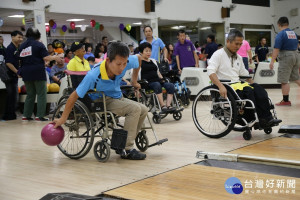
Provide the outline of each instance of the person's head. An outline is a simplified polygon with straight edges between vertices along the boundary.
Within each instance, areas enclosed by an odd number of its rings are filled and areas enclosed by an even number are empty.
[[[184,43],[186,39],[186,35],[185,30],[182,29],[177,32],[177,37],[180,43],[183,44]]]
[[[62,68],[64,65],[64,53],[61,53],[56,55],[59,56],[61,59],[58,61],[56,61],[58,67]]]
[[[15,30],[17,31],[13,31],[11,34],[12,42],[15,44],[20,45],[22,43],[23,39],[23,33],[19,31]]]
[[[98,51],[103,53],[105,50],[104,45],[102,43],[98,43],[96,47],[95,51],[98,50]]]
[[[129,55],[129,49],[127,45],[121,42],[112,42],[108,44],[106,62],[110,72],[115,75],[120,75],[125,68],[126,67]]]
[[[33,38],[35,40],[39,40],[41,36],[41,34],[37,28],[30,28],[32,27],[28,28],[28,29],[25,36],[28,38]]]
[[[0,36],[0,46],[3,46],[3,43],[4,41],[2,36]]]
[[[289,26],[289,22],[288,18],[284,16],[285,17],[280,17],[277,22],[277,24],[280,30],[282,27],[288,27]]]
[[[82,43],[90,43],[89,38],[85,37],[79,42]]]
[[[243,42],[243,38],[244,38],[242,33],[238,30],[236,29],[232,29],[228,34],[226,42],[226,46],[230,52],[231,51],[232,53],[236,53],[239,49],[241,46]]]
[[[70,59],[71,59],[73,54],[71,50],[69,49],[67,49],[65,55],[65,57],[69,58]]]
[[[70,51],[71,50],[74,54],[76,56],[77,56],[82,59],[86,52],[85,49],[85,45],[83,43],[77,42],[73,42],[75,43],[72,43]]]
[[[89,43],[85,43],[85,49],[86,53],[91,53],[93,49],[91,44]]]
[[[146,38],[152,38],[153,36],[153,30],[151,26],[148,25],[144,27],[143,31]]]
[[[107,36],[103,36],[102,39],[102,44],[105,46],[109,45],[108,44],[108,40]]]
[[[149,59],[151,57],[152,49],[152,45],[150,43],[146,42],[145,42],[139,45],[140,56],[141,55],[143,59]]]
[[[215,42],[215,36],[211,34],[207,36],[207,43],[210,43]]]
[[[90,56],[90,57],[87,58],[87,62],[88,61],[90,65],[95,65],[95,57]]]
[[[170,53],[170,51],[174,51],[174,47],[173,44],[170,43],[167,47],[168,52]]]
[[[259,39],[261,40],[260,41],[261,45],[266,45],[266,39],[267,38],[263,37]]]
[[[218,44],[218,49],[224,48],[223,47],[223,45],[222,44]]]
[[[134,48],[132,44],[130,44],[128,45],[130,52],[134,52]]]
[[[198,41],[197,40],[194,44],[194,45],[196,48],[200,47],[200,45]]]
[[[191,41],[190,36],[186,34],[186,40],[187,40]]]
[[[55,51],[54,50],[52,43],[49,43],[47,46],[48,53],[51,54]]]

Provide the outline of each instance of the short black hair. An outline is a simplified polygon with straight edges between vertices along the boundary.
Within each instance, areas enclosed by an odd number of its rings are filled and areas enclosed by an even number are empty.
[[[87,61],[90,61],[95,62],[95,57],[91,56],[90,55],[87,59]]]
[[[231,41],[230,42],[234,41],[236,37],[240,37],[244,38],[243,34],[238,30],[237,29],[234,29],[230,30],[229,34],[228,32],[227,40]]]
[[[128,58],[129,57],[129,53],[130,53],[129,49],[127,45],[121,42],[112,42],[108,44],[107,52],[107,56],[111,62],[112,61],[116,58],[117,54],[118,55],[124,58]]]
[[[288,26],[289,25],[289,21],[287,17],[283,16],[284,17],[280,17],[277,22],[277,24],[279,24],[281,26]]]
[[[182,33],[186,34],[185,30],[181,29],[177,32],[177,36],[179,36],[180,33]]]
[[[261,37],[259,40],[260,42],[264,39],[266,39],[266,37]]]
[[[143,30],[144,33],[145,31],[145,30],[148,26],[151,30],[152,31],[153,31],[152,27],[148,25],[146,25]]]
[[[51,46],[53,47],[52,43],[50,43],[46,45],[48,46],[46,47]]]
[[[209,38],[214,42],[215,40],[215,35],[211,34],[210,34],[206,37]]]
[[[69,49],[68,49],[65,51],[65,57],[67,57],[67,53],[68,55],[71,50]]]
[[[41,35],[41,34],[37,28],[30,28],[32,27],[28,28],[27,32],[26,33],[26,37],[28,38],[32,38],[36,40],[40,39]]]
[[[152,50],[152,45],[150,43],[146,42],[145,42],[139,45],[139,52],[142,53],[143,53],[144,49],[149,48]]]
[[[13,37],[19,35],[23,36],[23,33],[17,30],[16,30],[12,32],[11,35]]]
[[[91,44],[89,43],[85,43],[85,50],[87,51],[89,47],[91,47],[93,51],[93,48]]]
[[[102,39],[102,41],[107,38],[107,36],[103,36]]]
[[[223,44],[218,44],[218,48],[221,47],[223,47]]]

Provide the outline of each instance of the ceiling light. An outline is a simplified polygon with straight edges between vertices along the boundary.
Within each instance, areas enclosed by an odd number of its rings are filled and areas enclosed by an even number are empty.
[[[207,30],[212,28],[210,27],[204,27],[200,28],[200,30]]]
[[[133,25],[142,25],[142,22],[135,22],[137,23],[133,23]]]
[[[175,29],[176,30],[186,28],[186,26],[174,26],[172,27],[171,28],[171,29]]]
[[[71,21],[75,22],[80,21],[84,21],[86,19],[69,19],[65,21]]]
[[[18,18],[23,18],[25,16],[23,15],[12,15],[7,17]]]
[[[45,25],[49,25],[49,23],[45,23]]]
[[[82,27],[83,26],[88,27],[90,25],[77,25],[74,27]]]

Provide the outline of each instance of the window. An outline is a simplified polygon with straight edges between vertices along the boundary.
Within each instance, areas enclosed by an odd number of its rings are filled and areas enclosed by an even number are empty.
[[[270,7],[270,0],[232,0],[232,3],[237,4],[242,4],[246,5],[259,6]]]

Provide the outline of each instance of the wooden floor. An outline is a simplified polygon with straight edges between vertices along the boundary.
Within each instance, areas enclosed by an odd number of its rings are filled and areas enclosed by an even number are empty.
[[[193,164],[144,180],[103,193],[110,196],[128,199],[143,200],[151,200],[164,199],[162,200],[175,199],[207,200],[216,199],[241,199],[245,200],[247,199],[251,200],[256,199],[272,200],[287,199],[300,199],[300,187],[295,186],[294,194],[286,194],[286,188],[283,193],[278,192],[278,194],[270,194],[268,190],[275,191],[275,189],[263,189],[255,188],[255,180],[264,180],[264,184],[268,180],[295,180],[296,184],[300,182],[300,178],[289,177],[244,171],[218,168]],[[231,177],[235,177],[240,180],[244,188],[243,192],[238,195],[234,194],[230,194],[225,190],[224,185],[226,180]],[[253,181],[252,188],[245,188],[251,186],[247,185],[249,180]],[[288,190],[292,193],[292,188]]]
[[[85,158],[78,160],[72,160],[66,157],[55,147],[46,146],[42,141],[40,135],[41,128],[47,123],[39,122],[34,122],[22,123],[20,118],[17,120],[6,122],[0,122],[0,200],[27,200],[38,199],[48,193],[57,192],[67,192],[78,193],[88,195],[96,195],[108,190],[141,180],[162,173],[187,165],[200,161],[195,157],[197,151],[216,152],[227,152],[281,135],[277,133],[279,127],[274,128],[272,134],[267,135],[262,132],[257,130],[252,132],[253,138],[249,141],[245,141],[242,136],[242,132],[232,132],[225,137],[218,139],[211,139],[204,136],[198,131],[193,123],[191,115],[191,106],[184,110],[182,120],[176,121],[170,116],[163,120],[161,124],[155,125],[156,131],[160,138],[167,138],[170,140],[161,146],[157,146],[147,150],[147,159],[143,161],[133,161],[120,159],[118,155],[112,153],[110,158],[107,163],[101,163],[97,162],[93,155],[92,150]],[[279,118],[283,119],[283,124],[299,124],[300,114],[300,89],[292,84],[291,95],[292,107],[276,107]],[[268,90],[269,95],[274,102],[280,101],[282,97],[279,89]],[[151,132],[147,132],[150,142],[154,142],[154,138]],[[219,184],[224,185],[224,180]]]

